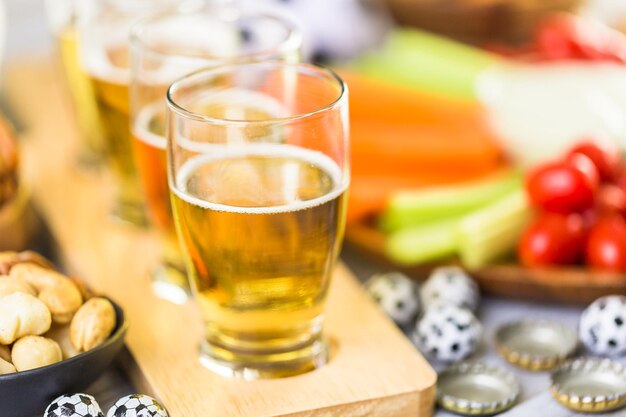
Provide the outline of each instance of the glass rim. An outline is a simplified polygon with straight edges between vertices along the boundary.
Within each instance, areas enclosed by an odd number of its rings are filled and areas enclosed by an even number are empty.
[[[274,55],[289,52],[296,52],[302,47],[303,37],[298,25],[284,14],[279,13],[270,8],[260,8],[247,11],[226,3],[207,5],[199,9],[195,8],[172,9],[153,13],[138,20],[133,24],[130,30],[130,47],[138,47],[144,53],[163,58],[178,58],[195,59],[208,62],[215,61],[230,63],[267,60]],[[172,18],[183,16],[207,16],[208,10],[229,10],[235,12],[242,16],[267,18],[278,23],[287,29],[287,36],[275,46],[239,55],[214,55],[208,54],[163,52],[148,44],[142,37],[143,33],[148,29],[149,25]]]
[[[168,87],[166,95],[166,102],[169,109],[179,115],[193,120],[217,125],[234,126],[246,126],[284,124],[312,117],[326,112],[340,106],[345,102],[348,90],[346,83],[337,73],[328,67],[304,63],[290,63],[275,61],[264,61],[266,62],[244,63],[226,65],[215,68],[204,68],[185,75],[177,79]],[[324,105],[313,110],[288,116],[262,120],[238,120],[213,117],[191,111],[178,104],[173,96],[184,83],[189,82],[196,78],[200,79],[204,76],[219,75],[233,72],[237,69],[269,66],[295,69],[299,72],[308,71],[320,76],[326,76],[335,82],[339,87],[339,92],[336,98]]]

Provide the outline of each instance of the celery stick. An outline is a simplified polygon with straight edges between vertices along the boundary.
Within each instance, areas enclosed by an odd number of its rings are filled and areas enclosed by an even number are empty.
[[[386,210],[381,217],[379,226],[386,231],[393,231],[408,227],[418,226],[429,222],[462,215],[475,210],[522,186],[522,176],[520,172],[512,170],[489,178],[465,183],[432,187],[414,191],[403,191],[393,194],[390,199]]]
[[[402,264],[416,264],[424,262],[433,261],[453,255],[457,247],[457,235],[456,230],[457,220],[448,220],[414,228],[404,229],[388,236],[385,249],[388,256],[395,261]]]
[[[391,82],[424,91],[447,95],[464,99],[473,99],[475,95],[475,85],[476,79],[481,72],[499,60],[495,56],[484,51],[434,34],[412,29],[403,29],[392,32],[382,49],[364,55],[358,60],[352,63],[351,68],[355,71],[374,78]]]
[[[532,211],[525,190],[520,189],[509,194],[463,218],[458,224],[458,251],[463,264],[468,268],[478,268],[511,252],[515,249],[523,231],[532,217]]]

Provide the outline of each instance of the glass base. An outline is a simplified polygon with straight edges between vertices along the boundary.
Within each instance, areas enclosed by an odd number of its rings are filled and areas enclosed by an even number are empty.
[[[329,358],[329,351],[326,339],[322,335],[310,340],[305,344],[298,346],[293,350],[283,351],[269,351],[260,353],[240,352],[232,351],[206,341],[202,342],[200,348],[200,363],[213,372],[222,376],[239,378],[247,380],[284,378],[309,372],[321,367],[327,363]]]
[[[153,291],[158,297],[176,304],[184,304],[189,300],[191,296],[187,277],[184,269],[169,263],[162,263],[151,272],[152,287]]]
[[[134,201],[117,201],[111,212],[111,216],[114,221],[129,225],[135,226],[143,229],[149,227],[149,222],[143,205]]]

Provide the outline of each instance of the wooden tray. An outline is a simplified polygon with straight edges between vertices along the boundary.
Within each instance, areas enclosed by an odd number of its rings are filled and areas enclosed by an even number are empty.
[[[150,233],[116,226],[107,221],[107,194],[111,190],[106,180],[76,171],[76,151],[77,137],[62,86],[49,60],[16,62],[8,71],[7,91],[16,111],[26,124],[24,139],[24,160],[36,203],[47,218],[69,270],[86,279],[95,290],[109,295],[123,305],[130,324],[127,345],[134,360],[125,366],[138,390],[161,398],[172,417],[207,417],[343,416],[427,417],[432,414],[436,374],[405,337],[367,298],[346,268],[338,266],[328,299],[326,328],[336,347],[331,362],[320,370],[292,378],[251,382],[222,378],[203,368],[197,360],[197,348],[202,331],[198,313],[191,302],[182,307],[157,299],[149,289],[148,272],[157,260],[156,240]]]
[[[536,301],[568,303],[581,305],[590,303],[599,297],[612,294],[626,294],[626,274],[594,272],[581,268],[567,267],[536,269],[525,268],[515,264],[495,264],[471,272],[484,292],[491,295],[532,300]],[[347,230],[345,239],[347,244],[371,258],[375,259],[390,269],[399,270],[412,277],[420,279],[425,279],[430,271],[441,264],[429,264],[410,267],[400,265],[387,258],[384,252],[385,238],[384,234],[375,228],[370,220],[350,225]],[[449,263],[456,263],[453,259]]]

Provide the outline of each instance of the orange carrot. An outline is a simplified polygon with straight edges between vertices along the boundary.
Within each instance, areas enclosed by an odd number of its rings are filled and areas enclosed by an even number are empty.
[[[364,216],[381,211],[385,207],[388,196],[394,191],[470,180],[502,168],[506,164],[496,137],[490,132],[481,109],[476,103],[422,93],[343,72],[342,76],[348,84],[350,96],[350,113],[352,154],[352,183],[349,200],[348,221],[354,221]]]
[[[424,93],[400,87],[396,84],[381,82],[345,71],[339,71],[340,75],[348,85],[351,117],[355,117],[401,124],[409,123],[428,124],[447,124],[451,119],[474,120],[481,110],[476,102],[435,95],[430,93]]]
[[[430,126],[386,124],[375,121],[355,120],[353,118],[351,128],[353,172],[359,174],[409,176],[414,173],[419,174],[433,170],[444,171],[473,170],[484,171],[486,167],[491,167],[500,163],[502,156],[500,149],[494,144],[493,139],[477,129],[476,125],[467,125],[462,127],[444,126]]]

